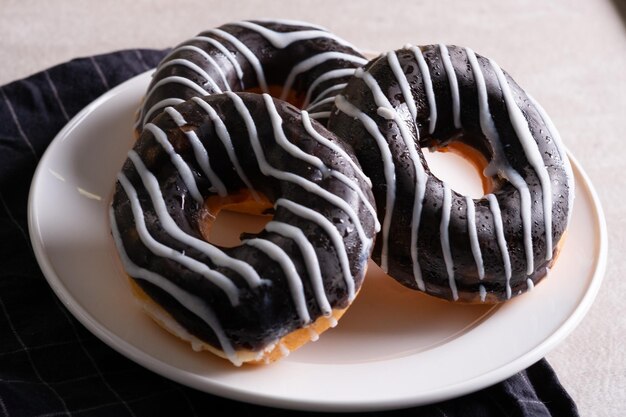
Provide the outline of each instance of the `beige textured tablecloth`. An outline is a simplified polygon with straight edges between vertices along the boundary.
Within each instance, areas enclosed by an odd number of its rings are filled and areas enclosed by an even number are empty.
[[[28,0],[0,0],[0,85],[72,58],[134,47],[164,48],[206,29],[236,19],[267,17],[298,19],[321,24],[365,49],[383,51],[400,47],[406,44],[449,43],[469,46],[480,53],[493,58],[548,110],[570,149],[591,177],[603,204],[609,231],[609,257],[605,279],[594,305],[579,327],[547,357],[578,405],[583,416],[626,416],[626,303],[622,300],[626,292],[626,252],[625,183],[626,154],[624,148],[626,109],[626,8],[624,0],[573,0],[467,1],[415,0],[411,2],[318,0],[314,2],[286,1],[257,2],[251,1],[178,0],[174,1],[154,0],[85,2],[79,0],[47,2]]]

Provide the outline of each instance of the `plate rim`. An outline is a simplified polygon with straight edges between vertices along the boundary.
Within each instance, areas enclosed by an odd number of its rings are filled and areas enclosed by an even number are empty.
[[[608,237],[606,221],[600,200],[589,177],[575,157],[568,151],[567,153],[576,173],[584,180],[576,185],[580,194],[580,187],[584,187],[589,199],[598,240],[597,247],[598,254],[587,289],[570,316],[553,332],[531,350],[511,360],[505,365],[463,381],[428,391],[422,391],[415,397],[375,399],[357,403],[330,398],[325,402],[288,398],[284,396],[263,394],[240,389],[188,372],[151,356],[108,329],[82,307],[81,303],[73,297],[67,287],[56,273],[49,257],[44,249],[43,239],[39,232],[39,224],[35,205],[43,170],[59,143],[88,116],[113,97],[130,88],[142,78],[148,77],[155,69],[150,69],[123,82],[94,100],[74,116],[57,134],[47,147],[34,172],[28,195],[28,221],[29,235],[35,257],[47,282],[66,308],[94,335],[117,352],[156,373],[187,386],[227,398],[262,405],[297,410],[322,411],[369,411],[386,410],[427,404],[456,397],[476,391],[501,381],[531,365],[543,357],[574,330],[585,316],[593,304],[605,275],[608,253]]]

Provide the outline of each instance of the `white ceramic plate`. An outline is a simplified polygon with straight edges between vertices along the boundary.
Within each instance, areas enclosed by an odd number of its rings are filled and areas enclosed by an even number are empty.
[[[385,276],[372,263],[363,290],[338,327],[324,334],[318,342],[311,343],[272,366],[236,368],[208,353],[198,353],[153,323],[133,300],[127,280],[118,261],[109,230],[107,211],[115,178],[133,141],[132,118],[151,76],[147,72],[120,85],[85,108],[59,134],[43,156],[33,180],[29,204],[30,237],[39,263],[53,290],[74,315],[99,338],[124,355],[159,374],[198,389],[234,399],[278,407],[313,410],[378,410],[424,404],[458,396],[497,383],[540,359],[575,328],[589,308],[599,288],[605,266],[607,249],[606,228],[596,194],[580,166],[573,160],[578,195],[568,235],[558,262],[549,277],[532,291],[498,307],[447,303],[406,289]],[[232,241],[231,225],[256,220],[227,213],[214,233]],[[447,179],[460,188],[455,181],[467,175],[450,165]]]

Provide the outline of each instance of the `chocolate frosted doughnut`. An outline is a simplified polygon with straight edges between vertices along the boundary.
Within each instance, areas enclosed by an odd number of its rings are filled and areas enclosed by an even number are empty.
[[[336,109],[329,120],[329,129],[352,145],[365,173],[371,178],[382,229],[374,251],[374,258],[390,275],[403,284],[439,297],[453,300],[495,302],[504,300],[532,288],[547,272],[554,260],[558,245],[567,226],[573,203],[574,183],[570,165],[559,135],[546,114],[494,61],[475,54],[471,49],[455,46],[431,45],[418,48],[411,46],[379,56],[357,72],[336,100]],[[488,162],[484,174],[492,179],[493,186],[483,198],[473,199],[456,192],[431,173],[421,151],[423,147],[439,148],[454,147],[460,144],[469,147]]]
[[[228,92],[190,100],[174,107],[169,107],[147,124],[119,174],[111,209],[112,232],[126,271],[136,285],[140,298],[147,300],[146,309],[158,322],[199,349],[207,349],[238,364],[249,361],[272,361],[288,353],[334,324],[355,297],[363,280],[377,225],[371,190],[350,149],[305,112],[267,95]],[[242,245],[224,249],[207,242],[211,223],[221,208],[233,204],[250,204],[273,209],[274,217],[260,233],[243,236]]]
[[[266,21],[243,21],[230,23],[201,33],[177,46],[158,65],[138,115],[136,129],[139,133],[143,125],[159,114],[162,109],[182,102],[192,97],[229,91],[248,91],[273,93],[282,99],[292,98],[308,110],[312,117],[325,124],[335,95],[345,84],[356,68],[368,62],[351,44],[322,28],[308,23],[280,20]]]

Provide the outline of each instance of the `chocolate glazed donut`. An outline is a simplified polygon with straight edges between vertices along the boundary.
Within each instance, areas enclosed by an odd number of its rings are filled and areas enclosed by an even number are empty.
[[[573,204],[574,184],[571,168],[559,135],[545,112],[494,61],[475,54],[471,49],[454,46],[433,45],[421,47],[409,47],[379,56],[356,74],[336,100],[336,109],[329,120],[329,129],[352,145],[365,173],[371,177],[382,229],[373,254],[375,260],[392,276],[402,284],[450,300],[498,302],[530,289],[544,276],[554,261],[558,245],[567,225]],[[421,151],[422,147],[441,148],[464,144],[488,161],[484,174],[492,179],[493,186],[483,198],[475,199],[457,193],[431,173]]]
[[[289,97],[307,109],[312,117],[325,124],[335,96],[358,67],[368,62],[351,44],[322,28],[308,23],[280,20],[234,22],[201,33],[177,46],[158,65],[137,118],[136,131],[140,132],[143,125],[160,113],[164,107],[178,104],[192,97],[231,91],[249,91],[271,93],[284,100]]]
[[[112,231],[125,269],[140,289],[139,296],[153,300],[168,313],[164,315],[150,306],[147,311],[169,330],[194,344],[229,359],[237,365],[247,361],[272,361],[286,354],[333,325],[352,301],[361,286],[376,231],[377,221],[370,187],[349,149],[305,112],[266,94],[228,93],[192,99],[175,107],[168,107],[154,121],[147,124],[119,175],[111,210]],[[222,206],[247,200],[273,208],[274,217],[259,234],[247,234],[239,247],[225,248],[207,243],[208,225]],[[288,338],[302,328],[297,338]]]

